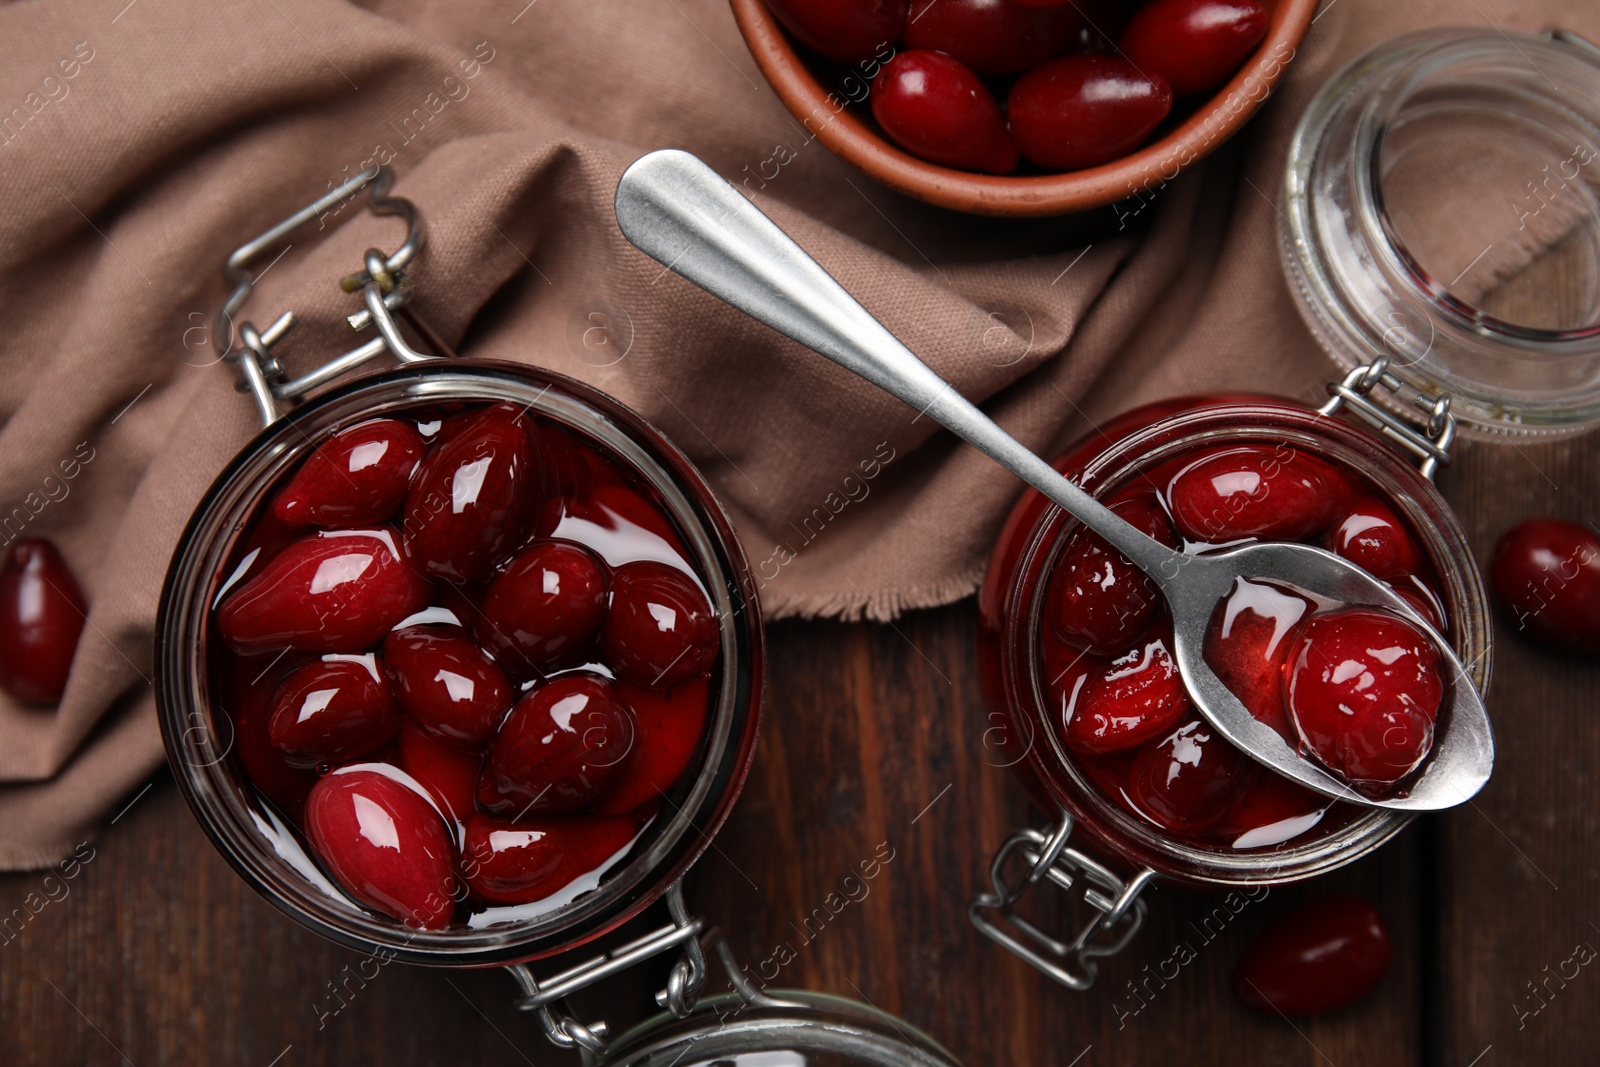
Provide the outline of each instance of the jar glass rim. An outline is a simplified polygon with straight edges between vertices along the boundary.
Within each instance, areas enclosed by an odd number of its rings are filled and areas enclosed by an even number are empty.
[[[415,963],[461,965],[518,962],[563,951],[612,929],[657,899],[708,845],[741,788],[753,754],[763,697],[764,641],[755,582],[731,523],[690,461],[638,415],[591,386],[527,365],[480,360],[440,360],[362,377],[319,397],[264,430],[219,474],[192,516],[168,569],[158,614],[156,647],[158,716],[170,764],[189,805],[219,851],[259,893],[303,925],[337,942]],[[675,811],[666,811],[623,865],[608,872],[599,888],[534,918],[475,929],[414,930],[319,889],[274,843],[264,810],[248,800],[249,788],[230,767],[231,734],[224,739],[208,697],[206,641],[208,606],[224,576],[221,566],[263,490],[335,430],[384,413],[434,403],[508,401],[595,438],[647,479],[671,513],[719,615],[723,647],[717,693],[695,780]]]

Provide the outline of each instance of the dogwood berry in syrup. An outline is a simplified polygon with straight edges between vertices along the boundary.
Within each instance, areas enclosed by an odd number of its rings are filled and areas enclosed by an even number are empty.
[[[277,690],[268,729],[271,742],[291,764],[307,768],[369,754],[393,738],[401,726],[401,716],[376,663],[376,657],[370,654],[362,656],[330,656],[294,672]]]
[[[513,692],[506,675],[476,643],[452,627],[410,626],[393,631],[384,641],[384,660],[395,696],[407,716],[421,728],[441,740],[468,746],[481,745],[492,737],[512,704]]]
[[[543,475],[530,421],[516,405],[498,404],[472,415],[435,445],[413,480],[406,502],[404,528],[408,551],[420,572],[428,577],[464,584],[480,583],[522,537],[542,496]]]
[[[425,606],[430,590],[403,554],[397,533],[389,528],[358,531],[328,531],[293,542],[263,564],[253,560],[255,574],[227,595],[216,616],[220,633],[233,650],[243,654],[278,653],[287,648],[316,653],[357,653],[377,643],[394,624]]]
[[[11,548],[0,576],[0,688],[23,703],[54,704],[60,701],[86,618],[88,604],[63,557],[51,542],[31,538],[18,540]]]
[[[1047,618],[1059,636],[1105,656],[1122,652],[1142,634],[1156,616],[1162,604],[1162,596],[1147,576],[1095,533],[1081,530],[1067,547],[1054,572],[1048,594]],[[1171,524],[1152,493],[1137,493],[1109,502],[1110,509],[1142,531],[1172,548],[1178,545]]]
[[[590,803],[623,776],[634,751],[637,730],[632,710],[622,703],[613,683],[594,675],[582,673],[563,676],[535,687],[511,711],[489,750],[478,788],[479,807],[497,814],[513,816],[574,811]]]
[[[696,765],[718,688],[708,674],[720,655],[720,629],[671,513],[643,477],[580,431],[534,419],[511,405],[418,406],[328,437],[256,507],[218,579],[210,669],[223,743],[259,796],[295,827],[315,860],[353,900],[403,923],[436,929],[544,901],[551,908],[589,890],[667,814],[662,805]],[[352,512],[349,482],[330,476],[341,463],[346,474],[406,475],[390,503]],[[405,527],[337,528],[379,513]],[[389,442],[380,460],[354,464],[364,445]],[[410,455],[409,463],[389,465],[390,454]]]
[[[1203,830],[1219,820],[1256,773],[1250,761],[1217,735],[1210,726],[1194,718],[1158,742],[1142,750],[1130,768],[1129,791],[1137,810],[1165,829],[1189,832]]]
[[[412,927],[435,930],[448,924],[455,907],[455,847],[440,813],[423,793],[405,780],[402,772],[386,764],[356,764],[321,778],[311,792],[306,807],[306,830],[318,854],[340,885],[359,901]]]
[[[1421,562],[1420,552],[1391,507],[1374,498],[1364,497],[1341,509],[1334,519],[1325,539],[1327,548],[1381,579],[1394,580],[1417,571]]]
[[[1219,678],[1261,722],[1273,727],[1288,743],[1295,744],[1299,740],[1288,718],[1283,692],[1284,678],[1298,625],[1314,610],[1312,602],[1292,590],[1269,583],[1254,582],[1241,578],[1215,615],[1206,638],[1205,657]]]
[[[1445,693],[1438,650],[1424,632],[1399,616],[1371,609],[1348,609],[1315,616],[1300,630],[1285,687],[1290,716],[1304,742],[1326,765],[1354,782],[1394,783],[1419,764],[1432,745],[1434,724]]]
[[[1103,754],[1137,747],[1165,733],[1190,709],[1189,699],[1171,651],[1170,624],[1161,632],[1152,632],[1129,652],[1111,661],[1104,670],[1087,677],[1067,726],[1066,745],[1080,753]]]
[[[618,568],[612,578],[611,600],[601,635],[601,646],[607,661],[619,676],[635,684],[664,690],[708,673],[716,658],[718,650],[717,622],[705,594],[684,571],[653,561],[638,561]]]
[[[286,526],[356,527],[373,525],[391,519],[404,500],[414,471],[426,449],[422,436],[408,423],[380,418],[340,432],[318,448],[273,501],[273,515]]]
[[[1233,446],[1204,454],[1182,468],[1166,489],[1175,524],[1182,535],[1195,542],[1224,543],[1250,537],[1272,540],[1301,540],[1322,532],[1333,518],[1334,499],[1316,463],[1287,448],[1281,450],[1257,446]]]
[[[542,900],[574,885],[594,876],[622,853],[639,834],[633,819],[623,816],[579,815],[532,817],[507,823],[477,815],[467,820],[461,866],[464,877],[473,894],[485,901],[501,904],[521,904]]]
[[[590,652],[605,616],[606,581],[601,562],[589,550],[574,541],[538,540],[515,557],[489,586],[474,627],[482,643],[520,674],[552,668],[562,663],[581,663]]]
[[[224,717],[213,733],[218,747],[234,755],[252,787],[297,824],[303,822],[306,799],[319,778],[311,769],[296,765],[271,741],[270,724],[275,708],[275,693],[282,681],[305,664],[304,658],[291,655],[264,671],[250,672],[242,668],[223,676],[215,687]]]

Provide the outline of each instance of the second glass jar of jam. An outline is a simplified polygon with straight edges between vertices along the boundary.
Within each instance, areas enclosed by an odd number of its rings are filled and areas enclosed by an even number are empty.
[[[975,899],[969,913],[980,929],[1073,989],[1093,983],[1096,958],[1120,950],[1143,920],[1139,891],[1155,877],[1196,888],[1275,884],[1311,878],[1369,853],[1404,827],[1411,815],[1330,800],[1277,775],[1228,746],[1191,707],[1171,656],[1170,626],[1158,591],[1053,504],[1029,489],[1010,515],[992,555],[980,596],[979,666],[991,723],[986,740],[1055,824],[1051,830],[1021,830],[1004,845],[992,864],[993,891]],[[1450,640],[1481,693],[1490,672],[1490,629],[1481,581],[1461,525],[1426,474],[1447,459],[1453,428],[1446,403],[1434,403],[1427,433],[1416,431],[1368,394],[1397,384],[1381,363],[1352,371],[1321,410],[1280,398],[1240,395],[1183,397],[1134,410],[1089,434],[1053,465],[1153,535],[1190,554],[1255,538],[1313,543],[1349,557],[1388,581]],[[1252,711],[1300,744],[1285,706],[1296,653],[1315,646],[1311,617],[1334,618],[1285,590],[1243,583],[1219,609],[1206,645],[1209,663]],[[1082,894],[1094,917],[1074,938],[1056,939],[1012,913],[1025,889],[1046,880]],[[1427,750],[1431,718],[1417,738],[1386,734],[1380,759],[1397,747],[1406,759],[1361,772],[1399,783]],[[1334,414],[1348,406],[1381,432]],[[1204,473],[1205,494],[1193,493],[1194,472]]]

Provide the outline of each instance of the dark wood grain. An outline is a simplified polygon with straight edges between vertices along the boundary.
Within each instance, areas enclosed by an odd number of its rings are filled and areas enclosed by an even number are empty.
[[[1498,759],[1495,776],[1474,804],[1439,820],[1438,950],[1432,982],[1439,994],[1429,1028],[1438,1035],[1438,1063],[1465,1067],[1492,1045],[1479,1066],[1600,1062],[1600,1034],[1594,1026],[1600,986],[1600,792],[1595,771],[1600,739],[1600,664],[1552,651],[1515,632],[1515,624],[1502,615],[1497,620],[1494,672],[1490,700],[1497,731]],[[1529,515],[1550,514],[1594,524],[1600,469],[1592,436],[1554,445],[1507,447],[1485,444],[1467,448],[1447,482],[1483,563],[1503,532]],[[1586,947],[1591,963],[1566,965],[1580,945]],[[1537,984],[1542,1001],[1528,987]]]

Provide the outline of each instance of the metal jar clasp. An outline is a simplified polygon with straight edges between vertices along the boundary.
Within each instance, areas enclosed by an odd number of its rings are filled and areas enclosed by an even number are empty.
[[[560,1048],[579,1049],[596,1056],[605,1056],[609,1028],[604,1021],[582,1022],[559,1003],[565,998],[649,958],[681,947],[681,954],[670,971],[666,988],[657,994],[655,1001],[679,1019],[690,1015],[707,978],[706,959],[700,938],[706,928],[704,918],[688,914],[681,879],[672,883],[665,896],[671,923],[592,959],[540,981],[525,963],[506,967],[523,992],[516,1005],[520,1010],[536,1012],[547,1038]]]
[[[388,195],[394,176],[388,167],[374,165],[237,248],[226,260],[225,275],[235,286],[217,314],[212,342],[219,359],[240,367],[240,390],[250,393],[265,426],[281,418],[280,403],[297,401],[315,390],[387,352],[405,364],[453,354],[447,345],[407,306],[414,292],[406,273],[424,244],[426,230],[416,206],[409,200]],[[407,224],[407,237],[397,250],[389,255],[375,248],[366,251],[362,269],[339,281],[345,292],[361,292],[365,307],[346,318],[353,331],[376,325],[378,336],[292,380],[271,350],[297,322],[294,311],[285,311],[262,330],[248,320],[235,325],[235,318],[249,298],[260,275],[252,272],[252,267],[296,230],[331,213],[364,189],[368,190],[367,206],[374,214],[400,216]],[[396,318],[397,313],[429,345],[432,354],[415,350],[401,333]]]
[[[1064,810],[1052,830],[1023,829],[1012,835],[995,854],[990,867],[991,892],[980,894],[969,903],[969,919],[978,930],[1059,983],[1079,992],[1092,986],[1098,977],[1097,960],[1122,952],[1141,928],[1147,909],[1139,894],[1157,875],[1148,867],[1126,881],[1109,868],[1068,844],[1074,821]],[[1096,913],[1070,941],[1053,936],[1015,912],[1015,905],[1035,886],[1047,880],[1069,895],[1075,892]],[[1006,869],[1017,854],[1025,865],[1020,878],[1010,879]]]
[[[1345,408],[1417,457],[1421,473],[1431,481],[1439,466],[1451,463],[1450,449],[1456,436],[1456,419],[1451,412],[1451,394],[1430,395],[1417,390],[1391,372],[1387,358],[1377,358],[1372,363],[1355,366],[1342,380],[1328,385],[1329,401],[1318,409],[1322,414],[1331,415]],[[1426,414],[1420,426],[1379,403],[1371,394],[1380,387],[1391,395],[1387,399],[1391,405]]]

